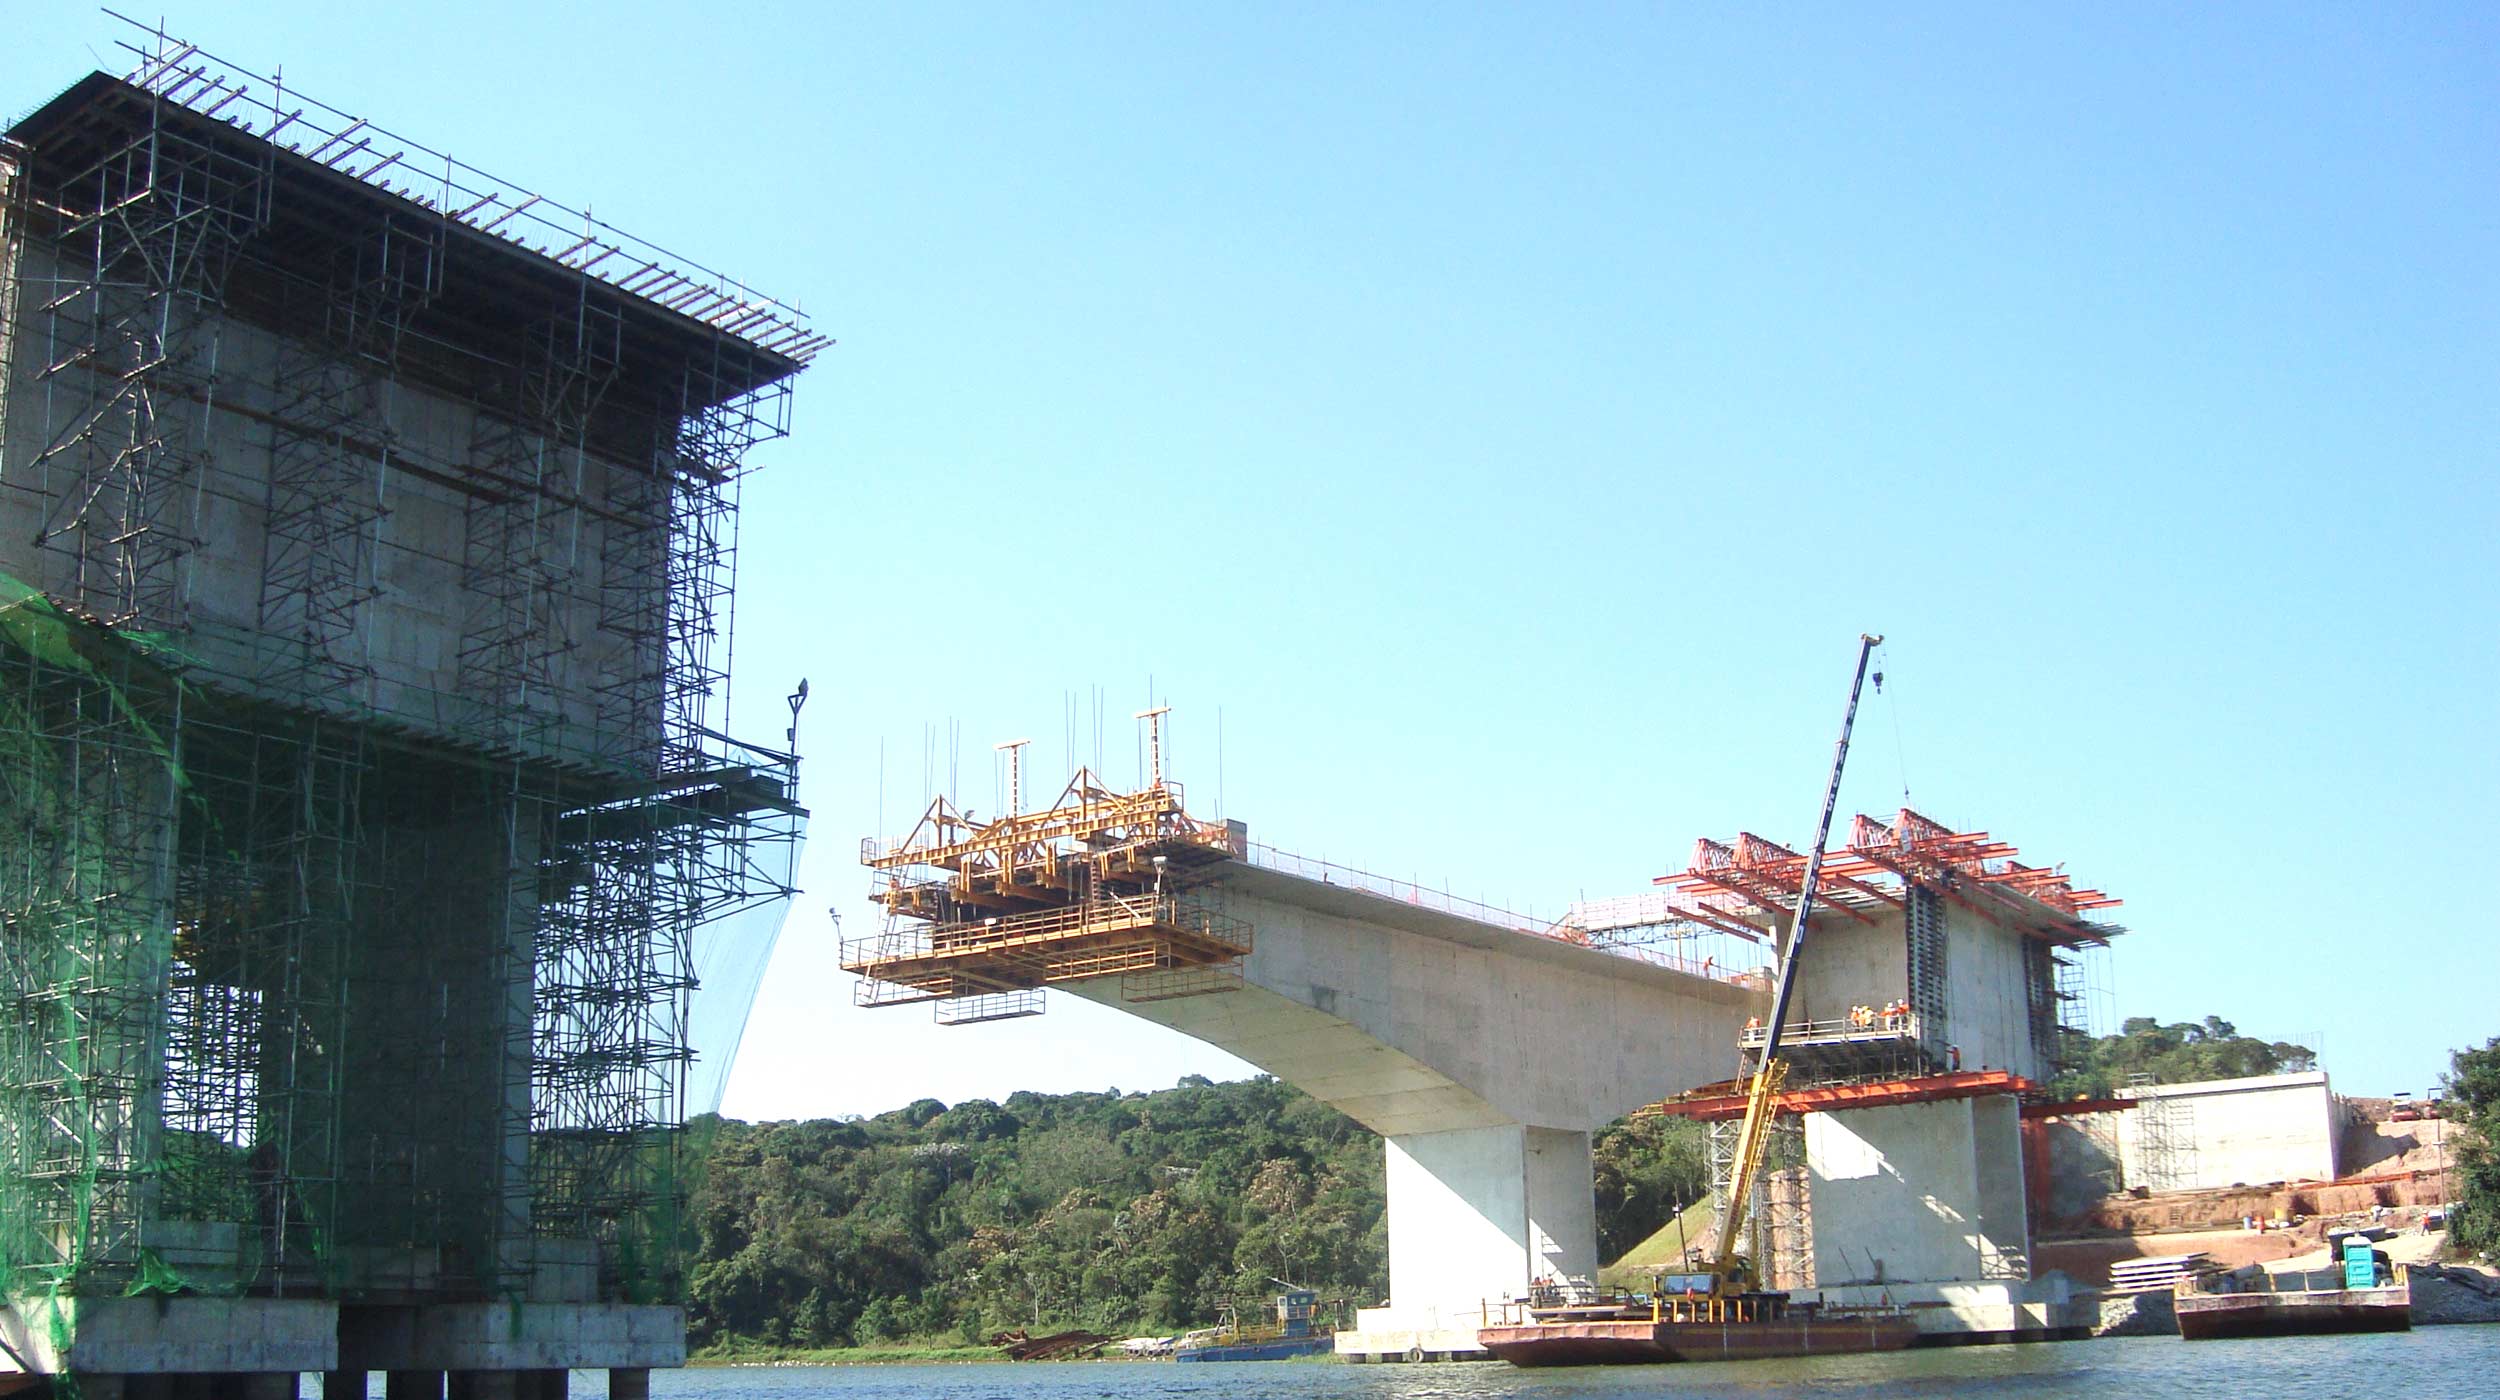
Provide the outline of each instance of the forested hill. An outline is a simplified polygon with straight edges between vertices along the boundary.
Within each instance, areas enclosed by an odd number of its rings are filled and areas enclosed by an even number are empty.
[[[698,1251],[691,1278],[690,1337],[696,1345],[844,1346],[903,1339],[966,1340],[1011,1327],[1166,1332],[1213,1322],[1223,1300],[1266,1295],[1277,1276],[1367,1306],[1387,1292],[1382,1146],[1376,1135],[1273,1078],[1217,1083],[1193,1076],[1162,1092],[1014,1096],[945,1106],[931,1099],[869,1119],[751,1124],[707,1118],[694,1125],[701,1161],[689,1222]],[[1704,1150],[1693,1125],[1673,1121],[1618,1125],[1597,1140],[1600,1228],[1610,1258],[1704,1189]]]
[[[2054,1098],[2099,1097],[2110,1095],[2140,1073],[2167,1084],[2247,1077],[2313,1069],[2317,1061],[2311,1046],[2242,1036],[2233,1023],[2208,1014],[2201,1022],[2161,1023],[2150,1017],[2128,1017],[2117,1034],[2095,1038],[2068,1032],[2061,1047],[2066,1069],[2051,1085]]]
[[[1386,1295],[1383,1151],[1377,1136],[1273,1078],[1216,1083],[1194,1076],[1154,1093],[1020,1094],[947,1106],[930,1099],[872,1119],[751,1124],[706,1118],[695,1125],[690,1331],[695,1345],[846,1346],[898,1340],[963,1341],[1013,1327],[1161,1333],[1213,1322],[1224,1300],[1261,1297],[1278,1277],[1366,1306]],[[1707,1190],[1705,1132],[1691,1122],[1652,1119],[1617,1122],[1594,1139],[1600,1255],[1614,1260]],[[2229,1023],[2210,1017],[2200,1024],[2129,1020],[2118,1036],[2071,1039],[2058,1097],[2105,1093],[2138,1071],[2172,1082],[2308,1067],[2306,1047],[2241,1038]]]
[[[1171,1328],[1211,1321],[1219,1301],[1280,1274],[1333,1295],[1376,1301],[1386,1287],[1380,1140],[1348,1119],[1271,1078],[1216,1084],[1194,1076],[1161,1093],[1016,1094],[1002,1104],[978,1099],[948,1107],[930,1099],[868,1120],[696,1124],[716,1134],[691,1205],[698,1256],[691,1275],[690,1341],[699,1346],[737,1338],[790,1346],[843,1346],[903,1338],[976,1338],[1006,1327]]]

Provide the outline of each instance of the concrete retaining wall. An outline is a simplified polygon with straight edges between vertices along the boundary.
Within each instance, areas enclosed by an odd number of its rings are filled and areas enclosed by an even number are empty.
[[[2158,1110],[2150,1106],[2120,1115],[2118,1131],[2127,1187],[2144,1186],[2157,1191],[2196,1190],[2303,1180],[2330,1181],[2338,1175],[2339,1114],[2325,1071],[2149,1087],[2135,1092],[2140,1100],[2167,1106],[2174,1143],[2184,1150],[2173,1153],[2174,1172],[2161,1179],[2144,1151],[2144,1115]]]

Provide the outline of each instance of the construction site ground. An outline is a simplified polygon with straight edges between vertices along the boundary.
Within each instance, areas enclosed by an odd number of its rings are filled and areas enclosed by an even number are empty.
[[[2325,1268],[2325,1236],[2334,1229],[2379,1225],[2398,1231],[2386,1247],[2397,1262],[2424,1262],[2437,1257],[2445,1234],[2421,1229],[2449,1196],[2447,1126],[2442,1120],[2388,1121],[2387,1101],[2349,1100],[2354,1115],[2340,1147],[2345,1174],[2334,1182],[2278,1182],[2190,1191],[2115,1195],[2100,1201],[2075,1221],[2044,1224],[2031,1255],[2035,1271],[2060,1270],[2082,1287],[2105,1287],[2110,1265],[2126,1259],[2202,1253],[2223,1270],[2259,1265],[2297,1268],[2305,1257]],[[2242,1223],[2250,1218],[2270,1222],[2268,1229],[2252,1230]]]

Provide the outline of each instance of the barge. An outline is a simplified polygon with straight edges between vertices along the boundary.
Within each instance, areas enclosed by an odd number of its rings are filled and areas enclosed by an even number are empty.
[[[2272,1275],[2263,1275],[2265,1288],[2244,1288],[2230,1275],[2211,1280],[2182,1280],[2173,1288],[2174,1311],[2181,1338],[2195,1340],[2410,1331],[2411,1289],[2406,1268],[2388,1265],[2384,1252],[2373,1250],[2368,1239],[2353,1235],[2344,1243],[2342,1269],[2322,1280],[2300,1275],[2301,1287],[2283,1289]]]
[[[1663,1289],[1653,1294],[1610,1302],[1525,1307],[1525,1316],[1481,1326],[1477,1339],[1492,1355],[1520,1366],[1639,1364],[1739,1360],[1894,1351],[1909,1347],[1919,1335],[1915,1320],[1896,1309],[1848,1309],[1796,1302],[1782,1292],[1671,1293]]]
[[[1260,1327],[1242,1324],[1238,1308],[1228,1304],[1217,1327],[1186,1335],[1172,1355],[1177,1362],[1254,1361],[1287,1360],[1333,1350],[1333,1329],[1317,1320],[1318,1298],[1312,1290],[1289,1286],[1273,1298],[1274,1323]]]

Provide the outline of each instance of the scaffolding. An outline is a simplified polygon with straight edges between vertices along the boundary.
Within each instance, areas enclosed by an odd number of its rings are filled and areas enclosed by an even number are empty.
[[[142,32],[128,77],[90,76],[18,124],[0,146],[0,518],[14,526],[0,560],[0,1070],[0,1284],[19,1294],[151,1289],[405,1301],[491,1298],[656,1301],[675,1296],[682,1264],[676,1129],[685,1117],[697,943],[725,921],[788,900],[801,827],[795,756],[727,737],[737,498],[754,448],[788,432],[789,381],[825,342],[796,312],[648,244],[156,32]]]
[[[1811,1184],[1804,1147],[1804,1115],[2005,1095],[2031,1095],[2039,1086],[2005,1070],[1929,1075],[1889,1082],[1815,1082],[1803,1087],[1779,1087],[1770,1100],[1771,1129],[1752,1199],[1738,1206],[1746,1212],[1740,1236],[1752,1257],[1763,1262],[1773,1287],[1796,1288],[1874,1281],[1871,1271],[1866,1277],[1823,1279],[1817,1275]],[[1708,1124],[1714,1210],[1723,1216],[1730,1207],[1727,1191],[1736,1171],[1742,1121],[1748,1108],[1750,1065],[1746,1077],[1705,1086],[1637,1110],[1636,1117],[1680,1117]],[[2017,1253],[1999,1250],[1986,1254],[1981,1263],[1987,1277],[2024,1277],[2027,1265]],[[1839,1259],[1848,1260],[1846,1247],[1834,1246]],[[1782,1063],[1789,1061],[1784,1038]]]
[[[1760,1265],[1757,1274],[1766,1288],[1789,1289],[1814,1287],[1814,1254],[1802,1115],[1783,1112],[1770,1120],[1760,1170],[1755,1172],[1749,1200],[1731,1205],[1730,1191],[1737,1173],[1742,1117],[1711,1118],[1708,1126],[1714,1228],[1731,1208],[1743,1211],[1739,1234],[1746,1255]]]
[[[2060,868],[2023,865],[2017,847],[1980,832],[1960,832],[1905,808],[1890,823],[1862,813],[1854,818],[1848,845],[1826,853],[1816,900],[1818,913],[1863,925],[1906,912],[1920,889],[2060,946],[2099,944],[2124,930],[2089,917],[2121,901],[2100,891],[2077,886]],[[1793,917],[1806,856],[1752,833],[1742,833],[1733,844],[1699,838],[1685,870],[1658,878],[1684,918],[1757,935]]]
[[[1021,811],[1021,744],[1011,744],[1007,814],[983,823],[938,796],[908,834],[895,842],[864,839],[860,859],[877,874],[871,897],[886,910],[879,932],[843,942],[843,968],[857,976],[853,999],[863,1007],[930,1001],[941,1024],[965,1024],[1041,1013],[1046,986],[1117,977],[1124,1001],[1145,1002],[1237,990],[1254,934],[1248,922],[1230,916],[1210,878],[1225,863],[1250,858],[1244,825],[1189,817],[1181,787],[1163,776],[1160,709],[1142,713],[1154,759],[1144,788],[1119,792],[1082,767],[1046,809]]]
[[[2158,1092],[2159,1080],[2148,1072],[2131,1073],[2121,1095],[2134,1103],[2132,1118],[2140,1179],[2125,1184],[2158,1192],[2193,1188],[2199,1171],[2194,1101]]]
[[[2015,933],[2021,941],[2026,1036],[2044,1078],[2065,1062],[2095,1014],[2096,956],[2123,929],[2094,917],[2120,901],[2104,892],[2078,886],[2060,869],[2025,865],[2014,846],[1981,832],[1961,832],[1906,808],[1889,820],[1859,814],[1846,845],[1826,853],[1816,915],[1838,923],[1899,928],[1904,949],[1900,991],[1871,993],[1875,1005],[1800,1024],[1785,1038],[1802,1083],[1882,1083],[1961,1069],[1954,1045],[1948,906],[1960,907]],[[1684,870],[1662,877],[1641,916],[1652,923],[1777,940],[1789,932],[1806,856],[1751,832],[1731,842],[1699,839]],[[1746,1032],[1739,1043],[1750,1052],[1764,1037],[1758,1027]]]

